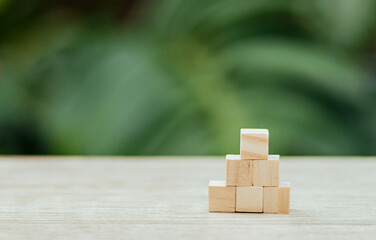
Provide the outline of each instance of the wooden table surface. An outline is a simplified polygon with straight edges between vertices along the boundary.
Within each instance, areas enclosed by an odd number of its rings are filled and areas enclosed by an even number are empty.
[[[292,182],[291,197],[291,213],[286,215],[234,213],[208,213],[207,184],[210,179],[225,179],[225,157],[128,157],[120,158],[98,157],[92,158],[71,157],[67,158],[55,157],[0,157],[0,239],[175,239],[258,239],[342,239],[376,239],[376,158],[308,157],[282,157],[280,163],[280,181],[288,180]]]

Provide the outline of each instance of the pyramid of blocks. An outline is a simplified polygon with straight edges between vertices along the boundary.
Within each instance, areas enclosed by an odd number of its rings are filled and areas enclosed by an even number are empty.
[[[236,212],[265,213],[281,213],[289,214],[290,190],[290,185],[288,182],[284,183],[279,183],[279,155],[269,155],[269,131],[266,129],[241,129],[240,143],[240,155],[226,155],[226,181],[209,181],[209,212]]]

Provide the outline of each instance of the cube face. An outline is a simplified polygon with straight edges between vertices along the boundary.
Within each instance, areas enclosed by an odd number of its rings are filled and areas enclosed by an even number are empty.
[[[241,159],[247,160],[260,159],[264,159],[264,160],[268,159],[269,137],[269,131],[266,129],[241,129],[241,144],[240,151]]]
[[[288,214],[290,209],[290,184],[288,183],[282,183],[279,188],[278,195],[278,213]]]
[[[275,158],[279,155],[270,155],[274,157],[269,159],[274,159],[276,160],[253,160],[253,185],[256,186],[273,186],[277,187],[279,184],[279,156],[277,160]]]
[[[226,155],[226,185],[229,186],[252,186],[253,184],[253,178],[252,176],[253,172],[253,168],[252,161],[250,160],[242,160],[240,159],[240,155]]]
[[[278,213],[278,199],[279,191],[278,187],[264,187],[263,190],[263,212],[266,213]]]
[[[235,194],[236,188],[234,187],[227,187],[225,181],[210,181],[209,184],[209,212],[235,212]]]
[[[288,183],[281,183],[279,187],[265,187],[263,188],[264,192],[263,199],[263,212],[266,213],[282,213],[287,214],[289,213],[290,203],[289,205],[290,199],[289,197],[290,193],[290,184]]]
[[[263,210],[263,188],[261,187],[237,187],[236,190],[236,212],[262,212]]]

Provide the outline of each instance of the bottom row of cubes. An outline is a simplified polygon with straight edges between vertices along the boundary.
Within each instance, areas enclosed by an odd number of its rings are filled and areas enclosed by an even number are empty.
[[[238,187],[226,186],[226,181],[209,181],[209,212],[249,212],[280,213],[289,213],[290,188],[289,183],[282,183],[277,187],[259,187],[255,186],[247,187]]]

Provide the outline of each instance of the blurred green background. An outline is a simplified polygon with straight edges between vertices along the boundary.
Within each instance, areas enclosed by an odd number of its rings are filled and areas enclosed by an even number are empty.
[[[192,155],[238,153],[240,127],[270,128],[270,153],[296,155],[376,155],[376,77],[375,64],[376,42],[376,0],[318,0],[314,1],[286,0],[263,1],[253,0],[166,0],[162,1],[36,0],[32,1],[0,0],[0,154],[59,154],[150,155],[173,154]]]

